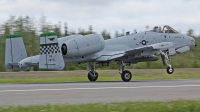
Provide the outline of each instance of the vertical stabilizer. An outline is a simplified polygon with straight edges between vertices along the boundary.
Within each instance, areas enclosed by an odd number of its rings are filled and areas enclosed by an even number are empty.
[[[39,68],[41,69],[58,70],[62,70],[64,68],[65,64],[63,57],[61,53],[61,49],[59,48],[58,41],[57,37],[55,33],[51,32],[52,33],[48,33],[42,34],[40,36],[40,45],[39,62]]]
[[[19,68],[18,63],[19,62],[23,59],[28,57],[27,56],[27,55],[23,40],[21,35],[17,34],[13,34],[13,35],[6,36],[6,40],[5,55],[5,69],[21,70],[22,70],[21,68]],[[24,69],[23,70],[27,70],[29,68],[22,68]]]

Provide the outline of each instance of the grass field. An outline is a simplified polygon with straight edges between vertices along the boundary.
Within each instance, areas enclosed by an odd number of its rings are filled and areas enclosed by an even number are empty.
[[[105,104],[101,103],[91,104],[71,105],[54,105],[34,106],[8,106],[0,107],[0,112],[200,112],[200,101],[195,101],[177,100],[179,101],[175,101],[157,102],[133,102],[113,103]]]
[[[87,71],[85,70],[77,70],[75,71],[48,71],[28,72],[0,72],[0,83],[43,83],[62,82],[89,82],[87,78]],[[172,74],[167,74],[165,69],[131,69],[132,75],[133,75],[132,80],[153,80],[172,79],[181,79],[196,78],[200,78],[200,69],[198,68],[185,68],[183,69],[175,69],[175,72]],[[118,70],[98,70],[96,71],[100,74],[98,80],[99,81],[121,81],[121,78],[118,72]]]

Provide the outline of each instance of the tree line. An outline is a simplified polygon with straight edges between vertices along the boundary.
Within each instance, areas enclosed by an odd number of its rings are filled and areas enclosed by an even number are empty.
[[[5,38],[7,35],[14,34],[21,34],[23,38],[24,42],[27,52],[28,56],[38,55],[39,51],[39,34],[49,32],[54,32],[57,34],[58,38],[71,35],[74,34],[79,34],[84,35],[96,33],[95,32],[93,28],[91,24],[90,26],[89,24],[88,29],[77,28],[79,29],[76,31],[72,29],[69,30],[69,28],[66,22],[62,23],[63,22],[57,22],[59,23],[55,24],[48,22],[46,16],[42,15],[39,20],[37,20],[33,17],[26,16],[24,17],[20,16],[18,17],[14,16],[10,16],[8,20],[3,23],[0,23],[0,72],[5,71],[10,71],[4,69],[5,49]],[[200,47],[199,46],[195,48],[194,48],[189,52],[185,53],[182,55],[177,55],[175,58],[174,56],[171,64],[175,67],[181,68],[186,67],[200,67],[199,56],[200,58],[200,52],[199,54]],[[162,66],[162,62],[160,60],[156,62],[144,62],[134,65],[132,65],[128,68],[166,68]],[[67,70],[86,69],[86,64],[79,64],[74,63],[70,64],[67,64],[65,68],[65,70]],[[194,30],[190,29],[189,28],[187,35],[194,37],[196,41],[197,45],[200,45],[200,36],[194,36]],[[105,30],[107,29],[103,29],[101,33],[104,38],[105,39],[109,39],[111,38],[110,33]],[[100,67],[100,65],[97,66],[97,68],[106,69],[116,69],[118,68],[117,64],[112,64],[108,67]],[[117,30],[115,33],[115,37],[119,37],[125,35],[125,31],[124,28],[120,34]],[[36,67],[31,69],[32,70],[40,70]]]

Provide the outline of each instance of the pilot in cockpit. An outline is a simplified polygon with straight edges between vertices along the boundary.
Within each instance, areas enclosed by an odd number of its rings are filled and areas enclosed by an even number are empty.
[[[154,32],[162,32],[161,29],[161,27],[155,26],[153,29]]]
[[[158,26],[155,26],[153,29],[154,32],[157,32]]]
[[[156,26],[152,28],[154,29],[149,31],[151,31],[161,33],[179,33],[171,27],[167,25],[163,25],[165,26]]]

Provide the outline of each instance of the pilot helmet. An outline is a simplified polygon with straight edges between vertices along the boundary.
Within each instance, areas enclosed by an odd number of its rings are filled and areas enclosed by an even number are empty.
[[[161,32],[161,27],[159,26],[157,30],[157,32]]]
[[[158,27],[159,26],[155,26],[153,29],[153,31],[157,31]]]

